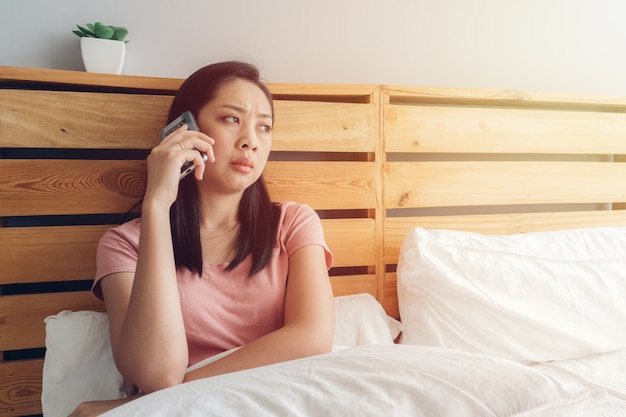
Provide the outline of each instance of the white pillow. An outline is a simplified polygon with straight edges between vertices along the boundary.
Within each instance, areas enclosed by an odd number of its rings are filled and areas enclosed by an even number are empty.
[[[534,363],[567,359],[626,348],[626,302],[626,228],[598,228],[490,236],[468,232],[414,228],[405,238],[398,263],[398,291],[400,314],[404,327],[401,343],[446,347],[507,358],[526,363]]]
[[[42,406],[45,417],[68,416],[82,401],[124,398],[132,391],[132,386],[125,382],[115,365],[112,354],[109,337],[108,317],[106,313],[90,311],[63,311],[58,314],[46,318],[46,353],[44,361],[42,387]],[[352,346],[359,344],[393,344],[400,331],[400,325],[398,321],[386,315],[384,310],[375,298],[368,294],[335,297],[336,313],[335,345]]]
[[[106,313],[87,311],[70,312],[66,310],[45,319],[46,337],[46,352],[44,361],[41,398],[43,413],[46,417],[68,416],[82,401],[125,398],[133,387],[126,383],[114,364],[109,338],[108,317]]]
[[[367,293],[358,294],[335,297],[335,329],[334,344],[342,346],[352,346],[368,344],[392,344],[401,331],[401,326],[400,322],[387,315],[381,304],[371,295]]]

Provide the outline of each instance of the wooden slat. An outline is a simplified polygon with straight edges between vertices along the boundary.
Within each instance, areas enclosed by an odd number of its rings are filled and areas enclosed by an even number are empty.
[[[45,343],[45,331],[44,320],[47,316],[56,314],[65,309],[74,310],[92,310],[103,311],[105,305],[89,291],[83,292],[74,292],[20,295],[0,296],[0,351],[43,347]]]
[[[42,391],[42,381],[43,359],[36,360],[16,361],[12,362],[0,363],[0,417],[10,417],[40,414],[42,412],[40,400]]]
[[[37,82],[67,84],[84,86],[121,87],[119,88],[140,89],[169,90],[173,92],[178,89],[183,80],[175,78],[168,78],[104,74],[92,73],[81,71],[73,71],[50,69],[30,68],[3,66],[0,69],[0,80],[32,81]]]
[[[374,151],[376,136],[375,124],[376,108],[373,104],[356,104],[312,102],[276,101],[275,106],[276,115],[272,139],[272,149],[278,151],[299,151],[370,152]],[[302,122],[309,119],[310,123]]]
[[[265,175],[273,200],[278,201],[291,200],[311,205],[315,209],[342,209],[371,208],[376,207],[376,200],[374,178],[375,164],[368,162],[271,162],[266,166]]]
[[[400,320],[399,306],[398,308],[397,283],[397,275],[394,271],[393,273],[384,273],[384,291],[383,298],[381,302],[387,314]]]
[[[617,162],[626,162],[626,154],[622,154],[618,155],[614,155],[614,161]],[[626,210],[626,202],[622,203],[618,203],[613,205],[614,210]]]
[[[143,195],[145,184],[145,161],[67,160],[20,160],[0,159],[0,199],[3,203],[0,207],[0,216],[63,214],[123,213],[132,207]]]
[[[390,208],[469,206],[486,205],[622,202],[626,201],[626,163],[579,162],[515,161],[508,162],[496,161],[441,161],[439,162],[398,162],[385,164],[385,207]]]
[[[326,242],[333,255],[333,267],[360,266],[369,266],[375,264],[375,224],[373,219],[323,219],[322,223],[324,230]]]
[[[53,227],[34,227],[0,228],[0,263],[2,270],[0,277],[0,284],[17,283],[44,282],[89,279],[93,278],[95,271],[95,256],[97,244],[101,236],[109,226],[57,226]]]
[[[272,94],[280,98],[284,98],[287,96],[291,96],[295,98],[304,97],[311,99],[317,97],[321,100],[336,101],[331,98],[335,97],[345,102],[360,103],[371,102],[371,98],[378,85],[362,84],[319,84],[297,83],[266,83]]]
[[[386,101],[410,104],[432,104],[498,106],[523,107],[561,109],[585,109],[593,111],[624,111],[626,107],[626,97],[601,95],[579,94],[567,94],[533,91],[485,89],[407,86],[396,86],[386,85],[380,87]]]
[[[477,153],[530,153],[587,154],[610,154],[626,152],[626,142],[623,135],[626,130],[626,113],[608,113],[581,111],[565,111],[470,107],[422,106],[390,105],[385,107],[385,123],[384,127],[386,148],[387,152]]]
[[[38,160],[35,164],[32,160],[0,160],[0,170],[2,177],[0,184],[0,200],[4,201],[0,209],[0,216],[62,214],[122,213],[129,209],[142,197],[145,186],[145,161]],[[317,209],[375,208],[374,164],[367,162],[269,162],[266,168],[265,176],[274,199],[278,201],[293,200],[309,204]],[[318,174],[324,172],[323,177]]]
[[[377,296],[377,288],[378,284],[376,275],[370,274],[366,274],[362,275],[356,275],[334,276],[330,278],[334,296],[338,296],[362,293],[368,293],[375,297]]]
[[[401,246],[407,233],[414,227],[421,227],[427,229],[447,229],[476,232],[486,234],[513,234],[526,232],[609,226],[626,226],[626,211],[607,211],[558,212],[544,213],[520,213],[472,215],[433,216],[405,217],[387,217],[385,223],[384,263],[396,265]]]
[[[13,90],[0,90],[0,147],[46,148],[149,149],[158,144],[159,130],[165,123],[172,98],[167,96],[47,91]],[[296,151],[373,152],[376,137],[375,120],[376,109],[373,104],[354,104],[307,101],[276,101],[276,121],[273,136],[273,151]],[[316,123],[303,124],[301,120],[310,120]]]
[[[168,90],[174,93],[185,79],[179,78],[149,77],[142,76],[102,74],[80,71],[0,66],[0,81],[6,80],[66,84],[81,86],[88,86],[117,87],[122,88],[164,91]],[[287,95],[312,97],[317,96],[331,96],[352,97],[354,101],[362,102],[362,98],[369,97],[377,85],[357,84],[310,84],[288,83],[266,83],[273,94],[282,96]]]
[[[6,228],[0,229],[0,265],[4,265],[0,280],[0,284],[36,282],[47,282],[93,278],[95,271],[95,253],[97,244],[104,231],[112,225],[100,225],[96,226],[70,226]],[[334,266],[362,266],[373,265],[375,256],[374,236],[375,232],[374,221],[370,219],[322,219],[327,242],[334,255]]]
[[[0,90],[0,147],[37,148],[149,149],[158,143],[160,127],[165,125],[167,113],[172,98],[168,96],[51,91],[8,90]]]

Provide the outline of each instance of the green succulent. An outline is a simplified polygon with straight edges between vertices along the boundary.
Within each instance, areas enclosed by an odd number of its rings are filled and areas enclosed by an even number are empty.
[[[124,40],[128,33],[128,30],[124,27],[120,27],[105,25],[100,22],[94,23],[96,24],[88,23],[84,26],[77,25],[78,30],[72,30],[73,33],[80,37],[90,37],[128,42],[128,40]]]

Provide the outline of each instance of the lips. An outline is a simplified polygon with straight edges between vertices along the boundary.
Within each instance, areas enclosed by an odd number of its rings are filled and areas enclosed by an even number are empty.
[[[232,162],[231,164],[235,169],[240,171],[243,172],[249,172],[253,170],[254,166],[254,164],[251,159],[247,158],[241,158]]]

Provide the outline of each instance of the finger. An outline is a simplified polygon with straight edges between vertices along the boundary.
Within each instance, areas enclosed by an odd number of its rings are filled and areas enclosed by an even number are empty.
[[[212,152],[212,147],[215,143],[214,139],[201,132],[192,131],[188,131],[183,133],[179,138],[175,145],[171,144],[172,147],[178,146],[182,150],[198,150],[207,153]]]
[[[208,155],[204,153],[198,152],[197,153],[198,156],[193,160],[194,166],[195,164],[194,174],[197,180],[202,180],[204,174],[206,161],[208,161]]]
[[[163,138],[162,142],[169,142],[173,140],[172,138],[178,137],[185,132],[189,130],[187,125],[183,123],[183,125],[179,127],[175,130],[170,133],[169,135],[164,138]]]

